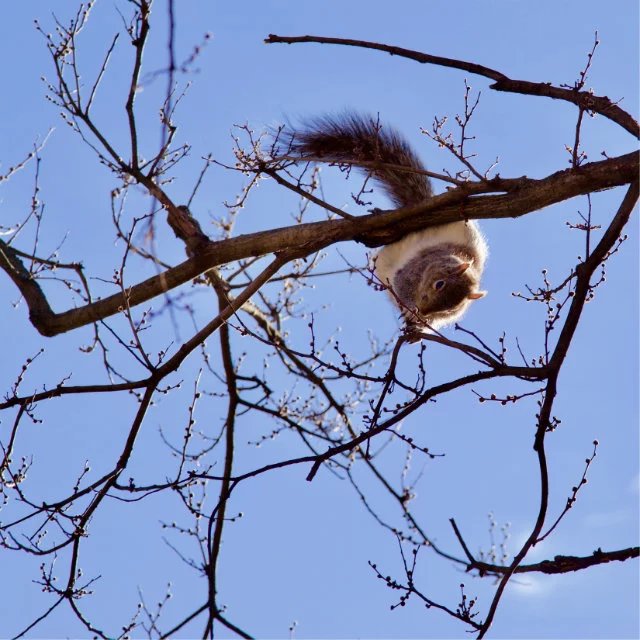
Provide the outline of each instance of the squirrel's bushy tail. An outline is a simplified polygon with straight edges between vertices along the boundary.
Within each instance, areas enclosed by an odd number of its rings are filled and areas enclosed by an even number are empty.
[[[432,191],[428,177],[420,172],[426,169],[403,137],[392,128],[380,124],[377,119],[349,112],[337,116],[325,116],[305,122],[301,128],[289,133],[285,131],[280,134],[280,143],[287,146],[281,149],[287,155],[295,154],[312,159],[339,163],[343,162],[361,166],[383,187],[396,206],[400,207],[413,205],[432,197]]]

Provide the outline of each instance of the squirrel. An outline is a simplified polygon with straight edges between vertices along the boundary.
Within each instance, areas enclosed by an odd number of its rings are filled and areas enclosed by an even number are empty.
[[[396,242],[384,246],[373,259],[375,274],[389,292],[393,301],[400,310],[409,328],[422,332],[441,328],[460,319],[471,302],[485,296],[486,292],[478,289],[488,252],[487,244],[476,222],[469,220],[440,225],[411,233]],[[407,141],[394,129],[380,125],[377,119],[351,112],[338,116],[324,116],[307,122],[301,128],[283,135],[289,154],[299,155],[302,159],[360,166],[379,184],[397,207],[413,206],[431,198],[433,194],[424,166]]]

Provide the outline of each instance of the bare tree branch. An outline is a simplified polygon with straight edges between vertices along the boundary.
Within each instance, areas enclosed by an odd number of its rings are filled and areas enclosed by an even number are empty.
[[[371,246],[379,246],[398,239],[409,232],[462,219],[516,218],[570,198],[590,192],[631,183],[638,171],[638,152],[626,155],[584,165],[578,169],[566,169],[539,181],[523,178],[509,182],[509,194],[467,197],[466,192],[457,190],[435,197],[427,203],[384,213],[378,212],[352,220],[335,220],[305,224],[246,235],[209,243],[194,257],[158,275],[126,289],[126,298],[120,293],[65,312],[53,313],[39,285],[32,279],[11,247],[0,240],[0,265],[11,278],[24,297],[30,310],[30,319],[38,331],[49,338],[121,312],[125,304],[132,308],[180,285],[214,267],[245,258],[279,252],[294,246],[298,249],[290,254],[292,259],[310,255],[337,242],[356,240]],[[500,190],[499,186],[487,186],[487,191]]]
[[[359,40],[313,36],[279,36],[271,33],[265,40],[266,44],[277,43],[293,44],[298,43],[314,43],[343,45],[382,51],[391,55],[411,59],[423,64],[430,64],[463,70],[496,81],[489,87],[499,91],[546,97],[570,102],[585,110],[601,114],[616,123],[636,137],[640,137],[640,127],[634,118],[605,96],[596,96],[589,92],[553,86],[549,83],[539,83],[512,79],[500,72],[475,63],[431,55],[394,46]]]

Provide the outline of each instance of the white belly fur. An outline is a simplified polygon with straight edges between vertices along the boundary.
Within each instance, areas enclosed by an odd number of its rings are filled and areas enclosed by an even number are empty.
[[[412,233],[394,243],[385,246],[377,254],[375,258],[375,272],[381,282],[392,287],[396,272],[425,249],[444,243],[453,243],[466,246],[473,250],[478,257],[474,266],[481,274],[488,252],[487,244],[474,220],[465,222],[456,222]]]

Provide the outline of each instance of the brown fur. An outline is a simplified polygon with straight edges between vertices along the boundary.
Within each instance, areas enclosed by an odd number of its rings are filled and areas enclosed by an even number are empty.
[[[405,264],[395,275],[393,289],[403,309],[403,315],[410,324],[417,325],[441,326],[459,317],[472,300],[468,297],[477,289],[479,276],[473,265],[477,256],[465,246],[446,243],[424,250]],[[439,289],[435,289],[435,283],[441,281],[444,285]]]
[[[292,133],[281,134],[281,143],[287,147],[279,150],[297,154],[306,158],[341,163],[347,163],[356,165],[360,162],[373,163],[377,162],[404,167],[408,170],[392,170],[386,167],[379,169],[367,165],[366,169],[385,190],[397,207],[408,206],[430,198],[432,193],[429,181],[425,175],[415,172],[425,170],[421,162],[409,145],[396,131],[385,127],[372,118],[349,112],[337,117],[326,116],[309,121],[300,129]]]

